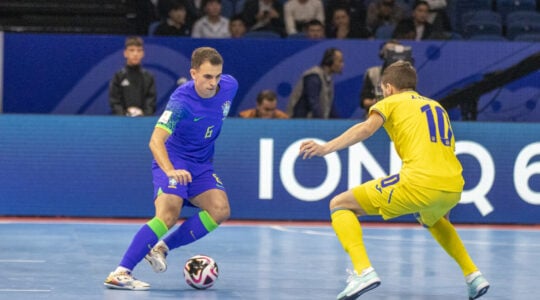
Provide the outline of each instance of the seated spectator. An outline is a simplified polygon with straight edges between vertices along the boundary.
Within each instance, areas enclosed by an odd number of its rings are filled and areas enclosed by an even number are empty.
[[[246,22],[246,25],[250,31],[273,31],[285,37],[285,27],[283,17],[283,6],[279,0],[247,0],[243,8],[243,17]]]
[[[247,31],[246,23],[245,22],[241,15],[236,15],[230,19],[229,24],[230,37],[233,38],[240,38],[244,37],[244,36]]]
[[[365,25],[366,15],[366,8],[364,4],[365,0],[333,0],[331,1],[326,1],[325,4],[326,10],[325,8],[326,26],[327,28],[331,28],[332,22],[334,20],[330,17],[334,15],[334,11],[338,8],[345,8],[349,14],[352,24],[360,24]]]
[[[154,31],[154,35],[159,36],[191,36],[191,30],[188,24],[187,19],[187,14],[185,4],[183,0],[169,1],[170,6],[169,6],[167,18],[160,23]]]
[[[370,3],[367,9],[366,21],[366,25],[371,31],[375,33],[380,26],[385,25],[389,25],[396,26],[398,22],[407,17],[407,11],[401,4],[397,4],[395,0],[375,0]]]
[[[198,20],[194,24],[191,37],[195,38],[230,38],[229,25],[229,19],[221,15],[221,0],[203,0],[202,5],[204,9],[204,15]]]
[[[363,39],[372,38],[373,36],[372,32],[366,27],[358,23],[351,23],[349,12],[346,8],[338,8],[333,9],[332,22],[331,28],[327,37],[331,38],[344,39],[361,38]]]
[[[284,17],[286,33],[288,35],[295,34],[301,31],[304,27],[305,23],[311,20],[315,19],[319,20],[323,25],[325,21],[325,13],[323,4],[321,0],[288,0],[284,6]]]
[[[452,27],[449,15],[447,11],[447,0],[425,0],[429,3],[430,10],[428,18],[428,22],[432,24],[432,28],[431,39],[448,39],[452,34]]]
[[[256,108],[244,110],[239,113],[239,116],[243,118],[264,118],[268,119],[272,118],[277,119],[289,119],[288,115],[284,112],[278,109],[277,108],[277,96],[274,91],[268,90],[262,90],[258,95],[256,101]]]
[[[310,21],[306,23],[305,23],[303,31],[307,39],[324,39],[325,37],[325,29],[324,24],[320,21],[316,19],[314,19]]]
[[[397,25],[393,33],[392,38],[397,39],[401,39],[422,40],[430,38],[432,31],[432,25],[428,22],[429,8],[429,4],[425,1],[417,1],[414,6],[412,14],[412,17],[401,20]]]

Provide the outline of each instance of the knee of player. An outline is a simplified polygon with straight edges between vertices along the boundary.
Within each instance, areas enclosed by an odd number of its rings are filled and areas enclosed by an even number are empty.
[[[333,211],[338,208],[342,208],[343,204],[341,200],[340,201],[340,197],[336,196],[332,198],[329,203],[329,210],[332,211]]]
[[[158,216],[158,218],[160,218],[167,227],[169,229],[173,227],[177,222],[178,220],[178,215],[168,214],[164,216]]]
[[[213,219],[218,223],[221,223],[229,219],[230,215],[230,207],[228,203],[218,203],[208,210],[208,212]]]

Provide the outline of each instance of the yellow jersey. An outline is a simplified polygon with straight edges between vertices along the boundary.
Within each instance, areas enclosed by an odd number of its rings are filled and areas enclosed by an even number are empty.
[[[455,153],[455,139],[447,112],[438,102],[420,95],[414,91],[406,91],[388,97],[378,102],[370,108],[370,113],[374,111],[380,114],[384,120],[383,126],[390,138],[394,142],[396,150],[402,161],[402,167],[400,171],[400,179],[415,185],[433,189],[459,193],[463,190],[464,182],[462,175],[462,167]]]

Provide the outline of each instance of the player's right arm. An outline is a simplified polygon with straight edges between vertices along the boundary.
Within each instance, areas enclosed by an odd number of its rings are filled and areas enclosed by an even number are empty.
[[[303,159],[315,156],[322,156],[345,148],[367,139],[372,135],[383,125],[384,121],[383,117],[377,112],[372,112],[366,121],[356,124],[334,139],[323,145],[320,145],[312,140],[306,141],[301,144],[300,153],[303,157]]]
[[[185,185],[193,180],[192,179],[191,175],[187,170],[179,169],[175,169],[169,157],[165,144],[170,135],[168,131],[160,127],[155,127],[149,142],[149,146],[154,158],[159,166],[168,177],[176,180],[180,184]]]

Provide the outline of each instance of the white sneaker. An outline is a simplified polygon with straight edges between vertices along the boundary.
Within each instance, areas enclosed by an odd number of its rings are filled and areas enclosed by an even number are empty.
[[[468,286],[469,299],[471,300],[476,299],[486,294],[490,286],[489,282],[484,277],[481,272],[477,271],[478,272],[474,272],[466,277],[466,281]]]
[[[120,272],[111,272],[103,284],[108,288],[112,289],[133,290],[141,291],[143,290],[147,290],[150,288],[150,284],[139,280],[133,277],[131,273],[126,271]]]
[[[149,252],[145,257],[145,258],[149,263],[152,267],[155,272],[158,273],[165,272],[167,268],[166,256],[168,255],[169,248],[163,241],[159,241]]]
[[[350,275],[347,280],[348,284],[346,287],[337,297],[338,300],[350,300],[355,299],[363,294],[368,291],[378,287],[381,283],[380,279],[377,274],[372,267],[370,267],[362,272],[359,276],[356,271],[352,272],[349,270],[347,270]]]

